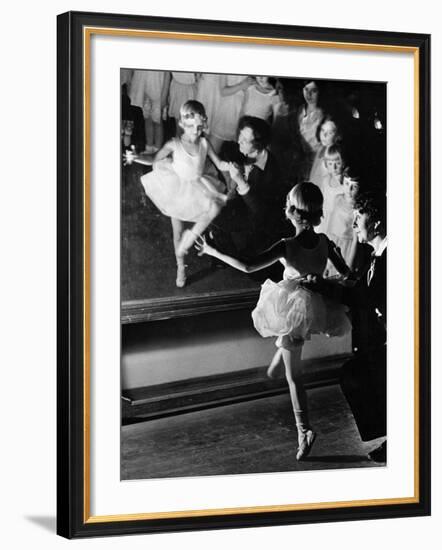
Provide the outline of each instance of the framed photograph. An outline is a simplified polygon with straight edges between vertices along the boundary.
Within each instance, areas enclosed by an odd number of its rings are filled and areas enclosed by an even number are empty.
[[[58,510],[58,534],[67,538],[430,515],[430,35],[75,12],[58,15]]]

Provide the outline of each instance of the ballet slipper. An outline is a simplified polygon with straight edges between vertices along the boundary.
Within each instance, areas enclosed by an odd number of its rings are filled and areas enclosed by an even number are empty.
[[[281,377],[283,373],[282,353],[282,349],[278,348],[272,359],[268,368],[266,372],[268,378],[272,379],[276,379]]]
[[[180,265],[177,265],[176,286],[179,288],[183,288],[185,286],[187,277],[186,278],[186,273],[185,271],[186,265],[182,264],[178,264]]]
[[[316,434],[310,429],[300,433],[298,437],[298,448],[296,456],[296,461],[301,461],[305,459],[309,454],[311,450],[316,438]]]

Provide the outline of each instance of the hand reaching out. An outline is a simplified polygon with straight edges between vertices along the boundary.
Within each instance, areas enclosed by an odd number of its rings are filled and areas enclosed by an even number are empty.
[[[320,286],[322,281],[322,277],[318,275],[314,274],[308,274],[300,278],[300,283],[304,288],[312,290],[316,290],[318,285]]]
[[[206,255],[210,255],[213,256],[216,251],[213,247],[208,244],[205,237],[203,236],[199,236],[195,242],[195,245],[194,245],[198,252],[198,256]]]
[[[248,184],[244,179],[242,173],[238,164],[231,162],[229,168],[230,177],[234,183],[237,190],[239,194],[243,195],[247,193],[250,188]]]
[[[316,274],[307,274],[302,278],[302,282],[304,283],[308,283],[317,284],[321,278],[321,277]]]
[[[130,165],[134,162],[137,157],[134,146],[133,147],[132,145],[130,150],[126,150],[123,155],[123,166]]]

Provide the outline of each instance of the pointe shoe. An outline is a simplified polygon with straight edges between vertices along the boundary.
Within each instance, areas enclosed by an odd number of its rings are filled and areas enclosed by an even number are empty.
[[[187,279],[185,270],[186,266],[184,265],[178,265],[177,268],[176,285],[179,289],[184,287],[186,283],[186,279]]]
[[[283,372],[283,366],[281,362],[282,356],[282,349],[278,348],[272,359],[270,364],[266,372],[268,378],[273,379],[280,378]]]
[[[305,459],[309,454],[316,438],[316,434],[310,429],[305,432],[303,432],[299,435],[298,442],[298,448],[296,456],[296,460],[301,461]]]

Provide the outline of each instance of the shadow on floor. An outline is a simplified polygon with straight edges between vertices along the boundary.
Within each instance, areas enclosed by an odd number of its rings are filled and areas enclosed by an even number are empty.
[[[334,463],[332,462],[341,463],[356,463],[361,462],[369,460],[366,455],[324,455],[322,456],[308,457],[304,462],[315,462]]]
[[[37,525],[47,531],[54,533],[56,532],[56,520],[55,516],[26,516],[25,519],[34,524]]]

